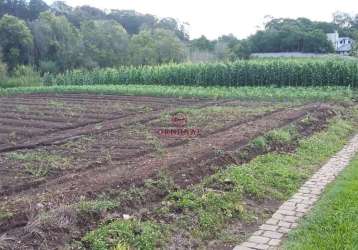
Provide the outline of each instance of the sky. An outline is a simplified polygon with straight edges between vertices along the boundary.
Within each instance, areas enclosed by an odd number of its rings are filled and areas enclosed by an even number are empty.
[[[358,5],[357,0],[253,0],[154,0],[65,0],[66,3],[72,6],[88,5],[103,9],[133,9],[139,12],[153,14],[160,18],[165,17],[172,17],[178,19],[182,22],[186,22],[190,24],[188,30],[191,38],[195,38],[204,35],[210,39],[214,39],[222,35],[231,33],[240,39],[245,38],[250,35],[255,33],[263,24],[265,20],[265,16],[282,17],[289,18],[306,17],[316,21],[332,21],[332,14],[336,11],[341,11],[353,14],[358,14]],[[51,4],[54,0],[47,0],[46,2]]]

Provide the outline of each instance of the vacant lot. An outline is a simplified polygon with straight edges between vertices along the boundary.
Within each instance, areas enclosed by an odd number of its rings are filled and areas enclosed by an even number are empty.
[[[265,102],[245,102],[230,100],[193,99],[82,94],[28,94],[0,98],[0,235],[7,233],[0,241],[9,242],[18,249],[31,249],[46,245],[52,249],[59,248],[74,241],[80,242],[85,233],[94,228],[100,223],[127,214],[139,213],[141,217],[161,221],[165,220],[153,212],[169,192],[166,187],[146,192],[148,181],[158,183],[164,176],[176,190],[186,189],[201,182],[205,178],[228,166],[247,162],[256,156],[270,151],[291,152],[297,147],[296,139],[309,136],[326,128],[329,120],[348,107],[336,104],[312,103],[300,104]],[[131,190],[137,190],[141,187],[141,192],[131,195],[129,199],[121,197],[121,206],[105,206],[107,214],[96,213],[76,219],[76,233],[70,228],[60,230],[37,225],[39,215],[60,209],[70,205],[97,200],[104,197],[114,200]],[[178,111],[186,116],[185,128],[194,128],[201,132],[194,139],[183,136],[171,138],[161,136],[157,133],[158,129],[177,129],[171,120]],[[271,143],[269,148],[256,139],[256,147],[250,146],[253,140],[272,131],[278,131],[284,128],[293,132],[285,139],[279,132],[271,134]],[[179,236],[168,243],[172,248],[186,246]],[[262,209],[274,210],[280,204],[276,200],[262,205]],[[217,244],[214,248],[226,249],[231,244]],[[252,231],[258,221],[243,230]],[[166,218],[168,223],[174,220]]]

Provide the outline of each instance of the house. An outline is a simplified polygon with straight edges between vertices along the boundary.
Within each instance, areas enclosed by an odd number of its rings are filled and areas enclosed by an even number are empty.
[[[336,53],[344,55],[349,55],[351,51],[353,48],[354,40],[348,37],[339,37],[339,35],[337,31],[336,32],[327,34],[327,38],[332,44],[336,52]]]

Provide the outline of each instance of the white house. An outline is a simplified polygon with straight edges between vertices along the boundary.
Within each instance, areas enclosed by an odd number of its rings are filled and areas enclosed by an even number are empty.
[[[327,39],[331,42],[332,42],[334,48],[338,54],[348,55],[351,51],[353,48],[354,40],[348,37],[339,37],[339,35],[337,31],[334,33],[328,33],[327,35]]]

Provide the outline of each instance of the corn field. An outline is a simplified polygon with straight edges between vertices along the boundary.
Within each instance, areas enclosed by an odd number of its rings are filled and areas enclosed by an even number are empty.
[[[156,66],[128,67],[121,67],[114,69],[76,70],[67,72],[58,75],[46,74],[44,78],[45,84],[50,85],[88,85],[145,84],[168,85],[201,86],[293,86],[343,86],[358,87],[358,60],[352,60],[307,59],[267,59],[265,60],[259,60],[239,61],[231,63],[187,64],[172,64]]]

